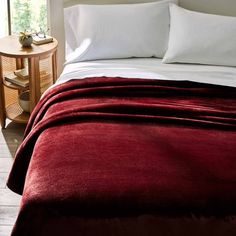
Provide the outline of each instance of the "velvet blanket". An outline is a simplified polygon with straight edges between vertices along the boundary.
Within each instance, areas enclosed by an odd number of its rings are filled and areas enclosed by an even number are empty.
[[[229,216],[236,214],[236,89],[184,81],[180,82],[155,80],[111,78],[100,77],[71,81],[51,89],[41,100],[31,115],[25,134],[24,140],[17,153],[8,181],[8,187],[17,193],[23,194],[21,209],[12,235],[41,235],[47,222],[51,220],[56,226],[54,219],[71,219],[76,216],[82,219],[100,218],[113,219],[117,217],[134,217],[142,215],[169,216]]]

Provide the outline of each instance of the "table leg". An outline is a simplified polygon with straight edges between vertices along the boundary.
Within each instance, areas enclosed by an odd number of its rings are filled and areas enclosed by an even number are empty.
[[[57,79],[57,49],[52,55],[52,67],[53,79],[53,83],[55,83]]]
[[[24,59],[22,58],[16,58],[16,69],[20,69],[24,68]]]
[[[39,57],[33,57],[28,59],[29,69],[29,81],[30,99],[30,111],[31,113],[39,100],[41,95],[40,86],[40,79],[39,62]]]
[[[0,123],[2,128],[5,128],[6,116],[5,100],[5,96],[3,82],[3,77],[2,62],[2,58],[0,55]]]
[[[16,58],[16,69],[18,70],[19,69],[23,69],[24,67],[24,59],[22,58]],[[22,91],[20,90],[18,90],[18,97]]]

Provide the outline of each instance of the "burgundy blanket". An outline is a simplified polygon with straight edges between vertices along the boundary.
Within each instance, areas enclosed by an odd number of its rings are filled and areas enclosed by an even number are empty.
[[[8,187],[19,194],[23,194],[21,209],[12,235],[47,235],[48,225],[58,227],[57,235],[66,235],[66,228],[77,219],[109,219],[138,217],[142,215],[163,216],[215,216],[220,217],[236,215],[236,89],[197,83],[138,79],[106,78],[102,77],[71,81],[56,87],[45,95],[33,112],[26,130],[25,138],[17,153],[8,181]]]

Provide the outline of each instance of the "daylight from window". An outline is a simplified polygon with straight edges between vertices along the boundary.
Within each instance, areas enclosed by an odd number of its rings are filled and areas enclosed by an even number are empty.
[[[11,0],[11,14],[12,30],[12,34],[17,34],[22,31],[28,30],[29,31],[39,31],[39,29],[42,29],[43,31],[47,31],[47,6],[46,4],[47,0]]]
[[[41,28],[43,31],[47,31],[47,0],[10,0],[11,22],[11,26],[12,34],[20,34],[18,33],[25,30],[32,31],[36,31],[38,32]],[[7,0],[0,0],[0,38],[9,34],[8,25],[7,4]]]

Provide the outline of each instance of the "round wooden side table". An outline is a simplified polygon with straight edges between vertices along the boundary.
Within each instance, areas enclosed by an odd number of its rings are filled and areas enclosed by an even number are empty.
[[[52,42],[40,45],[36,45],[32,44],[32,47],[26,48],[22,47],[18,40],[18,36],[8,36],[0,39],[0,122],[3,129],[5,126],[6,118],[19,123],[27,123],[29,117],[29,113],[25,112],[20,106],[17,98],[22,91],[29,90],[29,97],[30,113],[33,109],[35,107],[47,85],[48,87],[56,81],[57,77],[57,52],[58,42],[54,38]],[[6,75],[10,73],[15,73],[13,71],[25,68],[28,72],[29,85],[26,88],[5,80]],[[15,96],[11,95],[12,91],[15,91]]]

